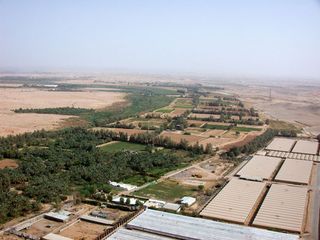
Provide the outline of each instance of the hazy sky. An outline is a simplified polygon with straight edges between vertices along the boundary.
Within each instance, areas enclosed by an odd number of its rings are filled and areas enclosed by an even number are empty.
[[[0,0],[0,69],[41,70],[125,70],[134,71],[195,73],[210,74],[218,76],[259,77],[279,77],[320,78],[320,1],[314,0],[164,0],[100,0],[60,0]]]

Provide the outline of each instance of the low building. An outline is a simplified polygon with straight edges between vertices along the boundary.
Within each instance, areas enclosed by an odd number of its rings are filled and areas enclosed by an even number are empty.
[[[80,217],[81,220],[94,223],[104,225],[113,225],[114,223],[114,221],[113,220],[109,220],[104,218],[88,215],[84,215]]]
[[[150,208],[163,208],[166,203],[165,201],[158,200],[154,199],[150,199],[146,201],[143,205]]]
[[[141,201],[138,199],[134,198],[130,198],[118,196],[116,196],[112,198],[112,202],[119,204],[121,203],[121,199],[123,199],[123,204],[130,205],[137,205],[139,201],[140,202],[143,203],[143,201]],[[129,202],[128,204],[128,200],[129,198]]]
[[[181,205],[180,204],[170,203],[167,202],[162,208],[164,210],[172,212],[180,212],[181,208]]]
[[[181,198],[180,203],[183,205],[188,207],[192,205],[196,202],[196,198],[187,196],[183,196],[185,197]]]
[[[44,214],[44,218],[51,220],[52,220],[60,222],[65,222],[69,220],[69,217],[71,213],[67,211],[61,211],[57,212],[51,212]]]

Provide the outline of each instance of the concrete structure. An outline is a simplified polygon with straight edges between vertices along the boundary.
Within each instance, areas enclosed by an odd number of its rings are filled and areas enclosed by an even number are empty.
[[[162,208],[164,210],[166,210],[174,212],[180,212],[181,208],[181,205],[179,204],[171,203],[167,202]]]
[[[45,218],[56,221],[61,222],[65,222],[69,220],[69,217],[70,213],[66,211],[62,211],[58,212],[51,212],[44,214],[44,218]]]
[[[154,199],[150,199],[146,201],[143,205],[147,207],[158,208],[163,208],[163,206],[167,203],[164,201]]]
[[[318,151],[319,142],[317,141],[316,141],[298,140],[292,151],[292,152],[297,153],[312,154],[316,155]]]
[[[274,174],[278,168],[282,160],[279,158],[264,156],[255,155],[244,167],[239,170],[237,174],[240,178],[254,180],[259,180],[261,181],[265,179],[270,179]]]
[[[188,207],[192,205],[196,202],[196,198],[187,196],[183,196],[185,197],[181,198],[180,202],[181,204],[186,206]]]
[[[313,162],[309,161],[304,161],[292,159],[286,159],[284,162],[275,178],[276,181],[280,181],[292,183],[308,184],[310,179],[310,175],[312,170],[313,164]]]
[[[258,226],[272,228],[289,231],[296,232],[300,232],[302,228],[307,199],[307,188],[304,187],[280,184],[272,184],[270,189],[259,210],[253,222],[253,226]]]
[[[200,215],[208,218],[225,220],[233,222],[241,223],[245,223],[256,203],[258,198],[262,193],[265,187],[265,183],[248,181],[233,178],[208,205],[201,211]]]
[[[103,225],[113,225],[114,223],[114,221],[112,220],[110,220],[103,218],[87,215],[83,215],[79,218],[84,221],[100,224]]]
[[[294,139],[284,138],[274,138],[270,144],[265,148],[268,150],[272,150],[279,151],[290,152],[293,146],[296,141]]]
[[[133,230],[151,234],[154,236],[158,236],[176,239],[210,240],[284,240],[282,239],[291,240],[295,240],[299,239],[298,235],[288,234],[261,229],[219,222],[198,218],[190,217],[148,209],[142,213],[127,224],[127,228]],[[127,240],[146,239],[160,239],[158,238],[153,238],[149,236],[145,238],[133,238],[128,234],[125,239]],[[115,239],[113,235],[107,239]],[[167,238],[159,238],[163,240]]]
[[[43,240],[72,240],[71,238],[65,237],[57,234],[51,233],[48,234],[42,237]]]

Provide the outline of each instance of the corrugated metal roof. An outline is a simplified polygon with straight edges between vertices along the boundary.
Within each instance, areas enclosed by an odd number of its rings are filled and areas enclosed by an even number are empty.
[[[294,139],[282,138],[274,138],[272,142],[265,148],[269,150],[283,151],[288,152],[290,151],[292,147],[295,142],[295,140]]]
[[[298,153],[313,154],[317,154],[319,144],[318,141],[312,141],[302,140],[298,140],[292,151],[293,152]]]
[[[300,232],[302,226],[307,196],[307,188],[305,187],[285,185],[283,184],[272,184],[272,185],[266,197],[253,222],[253,225],[258,226],[268,227],[278,229],[290,231]]]
[[[199,218],[191,217],[147,209],[147,210],[127,224],[127,228],[143,231],[169,237],[183,239],[213,240],[284,240],[282,239],[291,240],[296,240],[299,238],[297,235],[281,233],[262,229],[219,222]],[[126,238],[126,240],[136,240],[130,238]]]
[[[248,177],[253,179],[254,178],[269,179],[277,169],[282,160],[280,158],[264,156],[255,155],[237,174],[241,177],[243,176]]]
[[[283,181],[295,183],[299,183],[308,184],[309,182],[311,172],[313,164],[313,162],[311,161],[306,161],[291,159],[286,159],[284,163],[280,169],[275,179],[275,180],[279,181]]]
[[[206,217],[225,220],[242,223],[244,223],[251,211],[259,196],[262,192],[265,186],[265,183],[248,181],[236,179],[232,179],[218,194],[202,211],[199,215]]]
[[[125,229],[126,228],[120,228],[113,234],[109,237],[106,239],[111,240],[170,240],[175,238],[172,238],[161,236],[155,234],[147,233],[142,231]]]

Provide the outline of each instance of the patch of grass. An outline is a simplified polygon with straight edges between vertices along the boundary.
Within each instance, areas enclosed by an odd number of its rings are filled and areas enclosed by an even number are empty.
[[[153,184],[147,187],[137,191],[133,193],[138,196],[144,196],[146,197],[159,199],[167,201],[174,202],[178,200],[184,196],[194,196],[198,193],[196,192],[198,191],[196,187],[191,187],[182,185],[174,181],[165,181],[155,184]]]
[[[169,108],[163,108],[156,110],[156,112],[167,113],[169,113],[173,111],[175,109]]]
[[[139,174],[125,179],[122,182],[129,184],[136,185],[136,186],[140,186],[148,182],[153,182],[151,181],[157,180],[153,177],[140,175]]]
[[[189,109],[193,108],[193,106],[188,104],[175,104],[174,106],[177,108],[184,108]]]
[[[286,121],[274,120],[270,120],[269,124],[270,128],[278,130],[287,130],[292,131],[292,130],[298,133],[300,133],[302,129],[291,123],[285,122]]]
[[[140,151],[144,151],[146,146],[145,145],[132,143],[126,142],[116,142],[104,146],[99,149],[104,152],[113,153],[118,152],[123,150]]]
[[[233,127],[232,130],[237,131],[241,132],[239,131],[246,132],[256,131],[260,131],[262,130],[258,128],[244,127]]]
[[[218,130],[230,130],[231,128],[231,126],[225,125],[216,125],[206,124],[202,127],[204,128]]]

